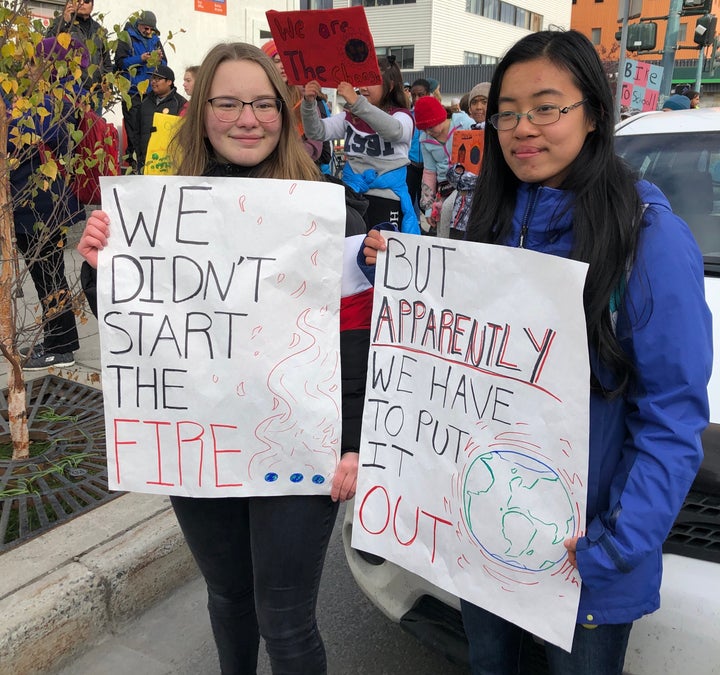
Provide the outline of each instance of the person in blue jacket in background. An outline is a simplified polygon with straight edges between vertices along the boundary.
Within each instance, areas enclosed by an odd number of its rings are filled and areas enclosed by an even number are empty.
[[[582,584],[571,653],[548,643],[544,645],[552,675],[621,675],[633,621],[659,608],[662,571],[662,547],[703,459],[701,434],[709,422],[707,387],[712,365],[712,318],[704,298],[703,258],[687,225],[675,215],[659,188],[639,180],[614,152],[613,98],[595,48],[585,36],[573,30],[533,32],[511,47],[495,71],[489,95],[483,164],[469,217],[468,240],[498,245],[520,247],[589,263],[584,298],[591,371],[589,454],[585,534],[565,541],[569,562],[578,569]],[[473,675],[518,674],[521,644],[527,636],[521,628],[469,602],[461,601]],[[369,233],[361,254],[370,265],[385,245],[378,230]]]
[[[127,141],[125,155],[135,172],[139,158],[135,158],[136,150],[139,154],[140,144],[140,108],[143,95],[149,88],[150,77],[158,65],[168,66],[168,62],[161,42],[155,14],[150,11],[143,11],[133,20],[126,24],[127,39],[119,38],[115,58],[115,70],[130,80],[129,94],[130,105],[123,98],[122,111]]]

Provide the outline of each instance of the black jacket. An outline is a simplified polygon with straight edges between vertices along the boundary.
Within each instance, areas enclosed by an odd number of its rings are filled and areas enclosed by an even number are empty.
[[[97,89],[105,73],[111,72],[113,68],[106,29],[92,18],[76,17],[69,22],[65,21],[61,12],[55,19],[46,32],[46,37],[53,37],[62,32],[66,32],[86,45],[88,49],[90,63],[83,73],[83,89],[89,92],[93,91],[93,86]]]
[[[163,98],[159,98],[152,92],[147,93],[143,99],[140,108],[140,125],[139,129],[140,137],[140,146],[138,150],[138,161],[140,169],[144,166],[148,146],[150,138],[155,128],[153,124],[154,113],[163,113],[178,116],[187,101],[183,96],[178,93],[174,86],[170,93]]]

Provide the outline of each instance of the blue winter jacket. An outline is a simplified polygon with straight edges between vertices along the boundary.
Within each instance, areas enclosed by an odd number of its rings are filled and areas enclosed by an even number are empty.
[[[626,395],[611,401],[592,391],[590,403],[590,438],[586,520],[587,533],[578,541],[577,558],[582,585],[577,622],[585,624],[626,623],[658,609],[662,567],[662,546],[703,459],[701,435],[709,420],[707,388],[712,362],[711,315],[704,298],[703,258],[687,225],[672,213],[667,199],[654,185],[642,180],[637,189],[646,206],[636,259],[629,273],[623,306],[617,316],[616,334],[636,365],[636,383]],[[527,226],[524,247],[567,258],[573,244],[572,213],[565,209],[569,195],[562,190],[523,184],[519,190],[509,245],[519,246],[523,221]],[[610,383],[609,374],[598,365],[596,355],[591,353],[591,367],[600,381]]]
[[[138,84],[148,79],[155,66],[148,66],[148,62],[142,60],[142,53],[151,52],[159,49],[163,49],[162,44],[157,34],[153,33],[150,37],[146,37],[137,30],[137,20],[134,24],[127,23],[124,30],[128,33],[130,44],[121,39],[118,43],[115,59],[115,70],[126,76],[131,83],[128,93],[132,96],[138,94]],[[164,52],[160,63],[167,66],[167,59]]]

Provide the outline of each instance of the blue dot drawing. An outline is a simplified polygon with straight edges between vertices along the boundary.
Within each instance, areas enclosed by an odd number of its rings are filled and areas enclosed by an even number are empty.
[[[321,475],[314,475],[312,478],[312,482],[316,484],[321,484],[325,482],[325,477]]]
[[[291,482],[298,483],[302,481],[304,477],[303,474],[299,473],[293,473],[290,477]]]
[[[278,473],[270,472],[265,475],[265,481],[268,482],[273,482],[277,481],[278,477]]]

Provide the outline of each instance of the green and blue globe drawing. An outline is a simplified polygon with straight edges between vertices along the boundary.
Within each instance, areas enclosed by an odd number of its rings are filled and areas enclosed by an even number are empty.
[[[564,482],[553,468],[536,458],[524,453],[506,450],[485,452],[473,460],[467,471],[463,487],[463,507],[466,524],[472,536],[488,557],[499,563],[518,569],[533,572],[547,571],[563,560],[567,554],[562,542],[575,534],[576,514],[573,501]]]

